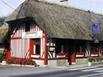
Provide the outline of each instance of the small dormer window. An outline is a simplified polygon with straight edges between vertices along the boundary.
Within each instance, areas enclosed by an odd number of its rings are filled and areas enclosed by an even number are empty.
[[[25,32],[29,32],[30,30],[30,23],[28,21],[25,25]]]

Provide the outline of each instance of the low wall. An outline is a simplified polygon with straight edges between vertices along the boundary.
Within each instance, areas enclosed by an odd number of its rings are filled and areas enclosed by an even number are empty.
[[[54,60],[48,60],[48,65],[51,66],[64,66],[68,65],[68,63],[67,59],[58,59]]]
[[[76,58],[76,64],[87,64],[88,63],[88,59],[86,58]]]
[[[52,67],[57,66],[65,66],[69,64],[67,60],[68,59],[50,59],[52,60],[48,60],[48,66],[52,66],[50,67],[54,66]],[[46,66],[44,64],[44,60],[34,60],[37,64],[41,66]]]

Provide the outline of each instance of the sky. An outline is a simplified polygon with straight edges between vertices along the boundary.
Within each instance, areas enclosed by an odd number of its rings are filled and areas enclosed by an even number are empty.
[[[0,0],[0,17],[4,16],[8,16],[9,15],[21,4],[24,0]],[[5,3],[6,3],[6,4],[5,5]]]
[[[68,6],[69,6],[82,9],[87,10],[88,10],[98,13],[103,14],[103,0],[68,0]],[[23,1],[26,1],[24,0],[0,0],[0,9],[1,7],[0,12],[0,17],[5,16],[7,16],[11,14]],[[61,0],[49,0],[47,1],[54,2],[55,3],[56,2],[57,3]],[[6,3],[8,4],[5,4]]]
[[[69,6],[81,9],[85,10],[89,10],[97,13],[103,14],[103,0],[68,0],[68,6]],[[56,3],[60,1],[61,0],[48,0],[51,2],[56,2]]]
[[[94,11],[94,12],[103,14],[103,0],[69,0],[70,5],[76,7],[77,8],[81,8],[82,9]]]

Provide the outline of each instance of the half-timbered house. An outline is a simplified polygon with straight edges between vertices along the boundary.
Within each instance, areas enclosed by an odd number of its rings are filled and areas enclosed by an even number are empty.
[[[102,36],[103,28],[103,16],[99,15],[89,11],[85,11],[78,9],[73,8],[50,3],[36,0],[27,0],[21,4],[10,16],[8,16],[6,20],[10,27],[10,46],[11,58],[18,59],[24,59],[28,58],[34,60],[37,64],[42,65],[60,65],[69,63],[72,64],[76,63],[76,59],[78,58],[82,58],[82,59],[88,56],[88,55],[97,56],[99,55],[100,43],[101,40],[103,40]],[[95,36],[93,33],[92,29],[92,25],[96,23],[100,23],[100,33],[98,33],[98,37],[93,37]],[[96,43],[94,41],[95,39]]]

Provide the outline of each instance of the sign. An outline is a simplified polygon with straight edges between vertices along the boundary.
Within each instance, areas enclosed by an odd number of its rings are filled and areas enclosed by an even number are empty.
[[[100,35],[100,23],[94,23],[92,26],[93,33],[94,37],[94,43],[99,43],[100,37],[99,39]]]
[[[37,31],[35,32],[23,32],[22,34],[22,38],[42,38],[43,34],[42,31]]]
[[[92,26],[93,33],[100,33],[100,23],[94,23]]]

